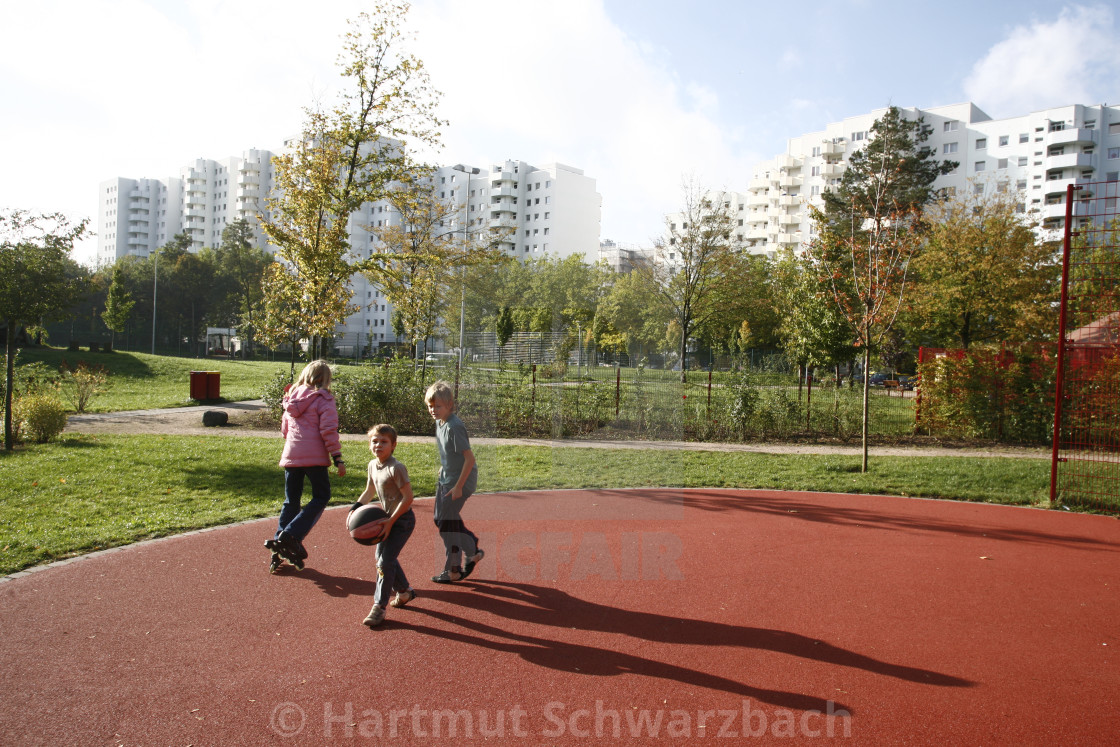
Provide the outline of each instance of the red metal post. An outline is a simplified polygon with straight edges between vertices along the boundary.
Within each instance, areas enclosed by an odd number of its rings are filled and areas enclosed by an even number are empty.
[[[1063,250],[1061,292],[1060,300],[1057,366],[1055,386],[1055,412],[1053,434],[1050,491],[1051,505],[1055,502],[1057,495],[1057,474],[1060,446],[1060,429],[1064,383],[1064,373],[1067,321],[1068,287],[1071,245],[1074,184],[1070,184],[1067,187]]]
[[[620,406],[621,376],[621,366],[616,366],[616,397],[615,418],[619,418]]]

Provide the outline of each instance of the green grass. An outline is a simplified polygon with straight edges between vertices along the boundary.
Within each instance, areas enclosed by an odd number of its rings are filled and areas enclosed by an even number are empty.
[[[199,404],[190,398],[190,371],[219,371],[222,400],[236,401],[260,398],[267,382],[276,371],[289,371],[289,362],[240,361],[182,358],[130,352],[95,353],[49,348],[28,348],[19,350],[17,361],[19,365],[40,361],[56,372],[64,361],[73,368],[80,362],[103,366],[109,371],[109,383],[106,391],[96,396],[87,408],[88,412],[106,412],[127,410],[178,407]]]
[[[150,436],[66,435],[54,443],[29,446],[11,453],[0,452],[0,573],[10,573],[37,564],[154,537],[276,514],[282,501],[282,471],[277,465],[281,444],[278,440],[213,436]],[[945,457],[874,457],[868,474],[858,472],[858,457],[650,450],[610,450],[502,445],[478,447],[482,491],[659,486],[773,488],[921,496],[1024,505],[1045,504],[1048,493],[1049,464],[1043,460]],[[434,445],[401,444],[396,455],[409,467],[417,495],[433,495],[437,457]],[[363,442],[344,441],[344,452],[351,471],[343,480],[333,479],[335,504],[352,502],[364,487],[364,468],[370,456]]]

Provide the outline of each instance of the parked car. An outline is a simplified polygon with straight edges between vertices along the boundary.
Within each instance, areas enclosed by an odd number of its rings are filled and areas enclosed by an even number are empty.
[[[901,389],[909,391],[914,389],[918,382],[918,377],[915,375],[902,375],[898,377],[899,386]]]
[[[879,387],[883,386],[886,381],[890,379],[889,375],[885,373],[872,373],[868,384],[873,387],[879,386]]]

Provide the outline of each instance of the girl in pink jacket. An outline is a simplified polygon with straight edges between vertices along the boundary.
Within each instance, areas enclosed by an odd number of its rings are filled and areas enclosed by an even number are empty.
[[[341,446],[338,434],[338,413],[335,400],[330,390],[331,370],[327,361],[315,360],[305,367],[294,385],[283,396],[281,432],[286,441],[279,465],[285,468],[285,501],[281,510],[275,537],[264,544],[272,553],[270,571],[275,573],[285,559],[301,571],[308,554],[302,542],[319,519],[331,496],[328,468],[332,460],[340,477],[345,476],[345,465],[341,457]],[[312,500],[305,506],[301,506],[305,476],[311,484]]]

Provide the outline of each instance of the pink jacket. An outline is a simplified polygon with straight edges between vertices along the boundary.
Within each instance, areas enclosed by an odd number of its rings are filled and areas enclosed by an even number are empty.
[[[330,466],[333,455],[341,453],[341,446],[338,434],[338,412],[334,397],[328,390],[316,389],[306,386],[298,386],[289,390],[283,397],[283,414],[281,424],[281,432],[285,439],[285,445],[279,464],[284,467]]]

